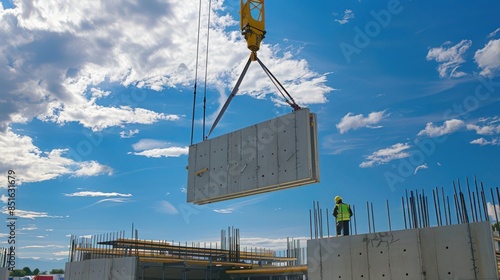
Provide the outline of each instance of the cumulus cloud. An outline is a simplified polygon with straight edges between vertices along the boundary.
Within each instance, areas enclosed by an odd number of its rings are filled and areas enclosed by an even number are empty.
[[[139,130],[138,129],[134,129],[134,130],[125,131],[121,131],[120,133],[120,137],[123,138],[130,138],[134,136],[135,134],[139,133]]]
[[[355,130],[362,127],[374,127],[374,125],[378,123],[387,116],[385,115],[385,111],[381,111],[375,112],[370,113],[366,118],[362,114],[354,115],[350,112],[342,118],[340,122],[336,126],[339,131],[342,134],[350,130]]]
[[[474,56],[475,61],[481,70],[480,74],[484,76],[493,76],[497,73],[500,68],[500,38],[495,40],[490,40],[485,46],[485,47],[477,51]]]
[[[466,124],[462,121],[457,119],[452,119],[444,122],[445,123],[441,126],[436,126],[431,122],[427,123],[425,129],[421,130],[418,134],[418,136],[426,135],[430,137],[437,137],[452,133],[458,130],[464,126]]]
[[[166,113],[158,113],[138,106],[141,96],[168,88],[191,85],[195,70],[196,36],[185,36],[197,32],[198,3],[194,1],[139,1],[115,2],[73,1],[70,9],[66,0],[46,0],[32,4],[28,1],[16,1],[15,9],[0,9],[0,36],[4,43],[0,47],[0,85],[3,97],[0,103],[0,131],[5,131],[11,123],[26,123],[35,118],[60,124],[75,122],[95,130],[130,124],[149,124],[160,121],[176,121],[180,116]],[[245,43],[238,31],[232,31],[238,22],[223,11],[222,2],[212,3],[210,43],[218,48],[209,48],[209,69],[207,79],[208,86],[223,85],[229,89],[238,77],[248,53]],[[264,43],[261,47],[260,57],[277,77],[283,77],[282,84],[287,85],[297,101],[306,104],[326,102],[326,94],[332,90],[326,83],[326,75],[312,71],[305,60],[296,59],[291,53],[283,53],[279,46],[271,46]],[[262,78],[264,74],[261,69],[250,69],[240,89],[241,93],[259,97],[278,94],[270,82]],[[123,86],[132,92],[132,100],[126,101],[114,91],[101,89],[102,84]],[[113,100],[112,105],[106,106],[97,104],[104,97]],[[208,11],[202,14],[201,22],[207,22]],[[205,53],[207,46],[201,45],[201,53]]]
[[[130,197],[133,195],[131,194],[124,194],[115,192],[107,193],[96,191],[80,191],[82,192],[78,192],[67,194],[65,194],[65,196],[72,197]]]
[[[470,144],[476,144],[482,146],[490,145],[495,146],[499,146],[500,144],[500,137],[492,138],[490,141],[485,139],[486,138],[481,137],[481,138],[476,139],[470,142]]]
[[[439,63],[438,68],[439,76],[442,78],[449,77],[454,78],[458,78],[466,75],[466,73],[458,70],[458,69],[465,61],[464,57],[466,52],[470,47],[472,45],[472,41],[468,40],[464,40],[453,46],[451,42],[445,42],[442,46],[435,48],[431,48],[428,52],[426,57],[427,61],[434,60]]]
[[[344,11],[343,18],[341,19],[335,19],[335,21],[342,25],[347,23],[352,19],[355,17],[353,11],[349,9],[347,9]]]
[[[366,160],[361,163],[360,167],[364,168],[369,167],[373,167],[378,165],[385,164],[393,160],[409,157],[410,153],[407,151],[411,146],[407,144],[397,143],[387,148],[379,150],[366,157]]]
[[[63,175],[68,175],[78,177],[93,176],[106,174],[111,175],[113,171],[110,167],[101,164],[95,161],[87,161],[79,162],[72,159],[68,149],[55,149],[48,151],[43,151],[34,145],[31,137],[19,135],[9,129],[4,132],[0,132],[0,149],[2,152],[0,159],[0,172],[5,174],[8,169],[15,170],[18,175],[17,179],[19,183],[44,181],[53,179]],[[0,182],[0,187],[6,187],[6,182]]]

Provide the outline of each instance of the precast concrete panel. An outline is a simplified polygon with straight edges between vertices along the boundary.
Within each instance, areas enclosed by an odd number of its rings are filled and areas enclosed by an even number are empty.
[[[241,157],[242,168],[241,177],[241,184],[240,188],[242,193],[249,192],[257,188],[257,161],[257,156],[258,152],[257,148],[257,126],[252,126],[246,129],[241,130],[241,140],[242,144]]]
[[[321,272],[322,264],[322,258],[320,250],[320,244],[319,239],[310,239],[312,240],[307,240],[307,256],[308,272],[307,270],[308,275],[308,279],[321,279],[321,275],[322,271]]]
[[[418,230],[420,246],[420,253],[422,264],[422,273],[425,277],[426,280],[439,280],[438,265],[435,238],[435,228],[423,228]]]
[[[302,109],[286,115],[193,145],[189,149],[188,182],[187,201],[202,204],[303,185],[318,182],[319,178],[319,168],[317,142],[316,116],[307,109]]]
[[[369,279],[369,274],[368,253],[367,242],[365,242],[365,235],[353,235],[349,237],[351,258],[351,275],[352,273],[351,279],[356,280],[365,280]]]
[[[87,261],[89,265],[88,267],[87,276],[88,279],[92,279],[96,280],[103,279],[109,279],[110,272],[112,263],[111,259],[92,259],[94,260],[89,260]]]
[[[370,233],[365,235],[365,239],[364,240],[367,244],[369,265],[369,269],[370,279],[390,279],[389,252],[389,243],[385,241],[387,237],[386,233]]]
[[[228,146],[229,165],[228,176],[228,193],[236,193],[241,192],[241,178],[240,174],[242,173],[244,166],[242,163],[242,154],[241,150],[242,148],[241,135],[241,131],[231,132],[228,141],[229,141]]]
[[[288,114],[287,117],[279,118],[271,120],[271,125],[277,133],[278,137],[278,153],[283,157],[279,160],[278,173],[278,177],[281,182],[291,182],[297,179],[297,175],[295,171],[297,167],[297,141],[289,141],[295,134],[295,127],[296,123],[292,115]]]
[[[210,168],[209,191],[210,196],[222,196],[227,194],[228,167],[228,143],[229,139],[228,134],[220,137],[214,138],[210,143],[210,149],[209,164]]]
[[[329,238],[333,241],[329,245],[333,244],[337,245],[335,247],[331,246],[327,248],[332,251],[329,257],[327,256],[324,258],[329,259],[328,266],[331,267],[331,271],[329,271],[327,279],[352,279],[351,263],[351,257],[350,236],[344,236],[340,237]]]
[[[491,226],[489,222],[481,222],[479,223],[474,223],[470,224],[471,234],[472,240],[472,244],[474,244],[474,255],[475,263],[474,263],[477,268],[478,274],[478,279],[498,279],[498,272],[496,260],[496,255],[494,245],[495,244],[483,241],[488,240],[493,240],[493,234]]]
[[[257,135],[258,145],[257,149],[258,153],[257,158],[257,167],[258,165],[257,174],[258,188],[264,188],[268,186],[276,185],[279,183],[278,176],[278,142],[277,131],[273,131],[271,128],[271,121],[267,121],[258,126],[258,130]]]
[[[125,258],[116,258],[112,259],[112,268],[110,272],[110,278],[105,278],[112,280],[136,280],[137,263],[137,259],[134,257],[127,257]]]
[[[417,229],[410,229],[410,230],[386,232],[381,242],[386,242],[389,247],[389,254],[391,277],[393,279],[423,279],[421,259],[420,256],[420,247],[418,231]]]
[[[188,180],[188,184],[192,183],[193,188],[190,189],[194,190],[191,192],[189,187],[187,194],[193,197],[198,200],[206,199],[209,195],[209,188],[210,176],[208,176],[210,167],[209,162],[210,164],[209,154],[210,156],[210,142],[204,141],[194,146],[190,146],[189,159],[194,158],[193,165],[189,170],[193,172],[193,176],[189,176]]]
[[[469,232],[466,224],[462,224],[443,227],[438,227],[434,228],[434,234],[436,250],[438,273],[439,279],[475,279],[474,271],[472,263],[473,257],[471,251],[471,245],[469,237]]]

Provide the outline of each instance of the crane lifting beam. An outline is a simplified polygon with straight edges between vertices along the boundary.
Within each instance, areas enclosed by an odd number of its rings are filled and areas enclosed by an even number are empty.
[[[242,34],[245,38],[247,42],[247,46],[252,52],[252,61],[256,61],[256,53],[260,48],[260,42],[264,39],[266,31],[265,30],[264,2],[264,0],[241,0],[240,5],[241,8],[240,13],[241,20],[240,21],[240,26]]]

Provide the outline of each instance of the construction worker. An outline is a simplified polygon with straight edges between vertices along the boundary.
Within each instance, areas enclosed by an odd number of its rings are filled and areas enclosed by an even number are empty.
[[[333,215],[336,219],[336,226],[337,236],[341,235],[342,232],[344,236],[345,236],[349,235],[349,225],[350,217],[352,216],[352,212],[350,208],[350,205],[348,204],[343,203],[342,199],[340,196],[336,196],[334,199],[336,205],[333,211]]]

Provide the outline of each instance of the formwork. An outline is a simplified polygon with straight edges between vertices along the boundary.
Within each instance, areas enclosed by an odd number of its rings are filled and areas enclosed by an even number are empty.
[[[308,251],[308,280],[339,279],[423,279],[427,280],[440,279],[498,279],[498,272],[491,225],[488,221],[438,227],[418,228],[406,230],[372,233],[358,235],[326,238],[309,240],[307,245]]]

